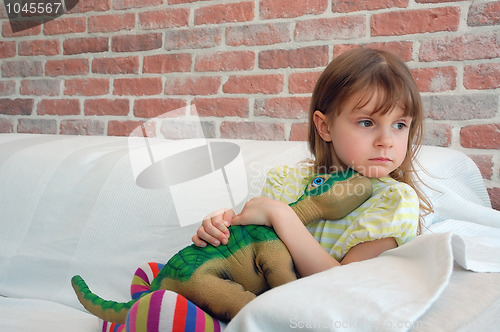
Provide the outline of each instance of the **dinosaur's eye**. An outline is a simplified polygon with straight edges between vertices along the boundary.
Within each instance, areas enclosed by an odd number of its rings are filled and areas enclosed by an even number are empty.
[[[324,178],[320,177],[317,177],[313,179],[311,184],[312,184],[313,187],[317,187],[321,185],[325,182]]]

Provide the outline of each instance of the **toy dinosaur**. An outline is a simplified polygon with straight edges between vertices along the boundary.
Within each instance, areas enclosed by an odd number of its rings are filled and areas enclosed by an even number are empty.
[[[273,229],[265,226],[248,225],[229,227],[230,235],[227,245],[199,247],[191,245],[179,251],[164,266],[160,265],[158,273],[150,283],[138,277],[138,271],[134,277],[132,287],[143,291],[133,293],[131,301],[124,303],[104,300],[90,291],[84,280],[79,276],[72,277],[72,285],[80,302],[91,313],[108,322],[124,323],[130,308],[146,294],[160,290],[170,290],[182,295],[214,317],[226,321],[232,319],[240,309],[258,295],[269,289],[297,279],[292,260],[286,247],[276,234]],[[351,170],[342,173],[322,174],[316,175],[307,185],[302,196],[295,202],[289,204],[305,225],[321,218],[331,220],[340,219],[362,204],[372,193],[371,181]]]

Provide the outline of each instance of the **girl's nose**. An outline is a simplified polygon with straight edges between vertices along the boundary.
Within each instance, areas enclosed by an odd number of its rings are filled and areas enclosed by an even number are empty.
[[[390,132],[390,130],[384,129],[381,128],[377,135],[375,142],[374,142],[377,147],[389,148],[393,146],[393,138]]]

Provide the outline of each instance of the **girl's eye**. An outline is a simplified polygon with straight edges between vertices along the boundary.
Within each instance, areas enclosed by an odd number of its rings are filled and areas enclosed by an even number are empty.
[[[397,122],[399,123],[395,123],[393,126],[393,128],[400,130],[404,129],[406,126],[406,124],[402,122]]]
[[[313,179],[312,183],[311,183],[313,187],[317,187],[324,183],[325,179],[321,177],[317,177]]]
[[[371,120],[361,120],[363,121],[359,121],[358,124],[363,127],[367,127],[365,128],[372,126],[373,124]]]

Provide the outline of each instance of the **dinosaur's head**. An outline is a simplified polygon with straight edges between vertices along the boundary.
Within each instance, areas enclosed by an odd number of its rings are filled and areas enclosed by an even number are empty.
[[[329,191],[336,183],[347,180],[357,173],[353,169],[349,169],[344,172],[339,172],[327,174],[318,174],[313,177],[309,182],[307,186],[304,191],[304,194],[297,201],[303,200],[306,196],[317,196]]]
[[[351,169],[345,171],[326,174],[318,174],[313,177],[306,187],[302,196],[295,202],[290,204],[304,224],[321,219],[335,220],[344,217],[355,209],[370,197],[372,193],[372,187],[370,179],[363,176]]]

